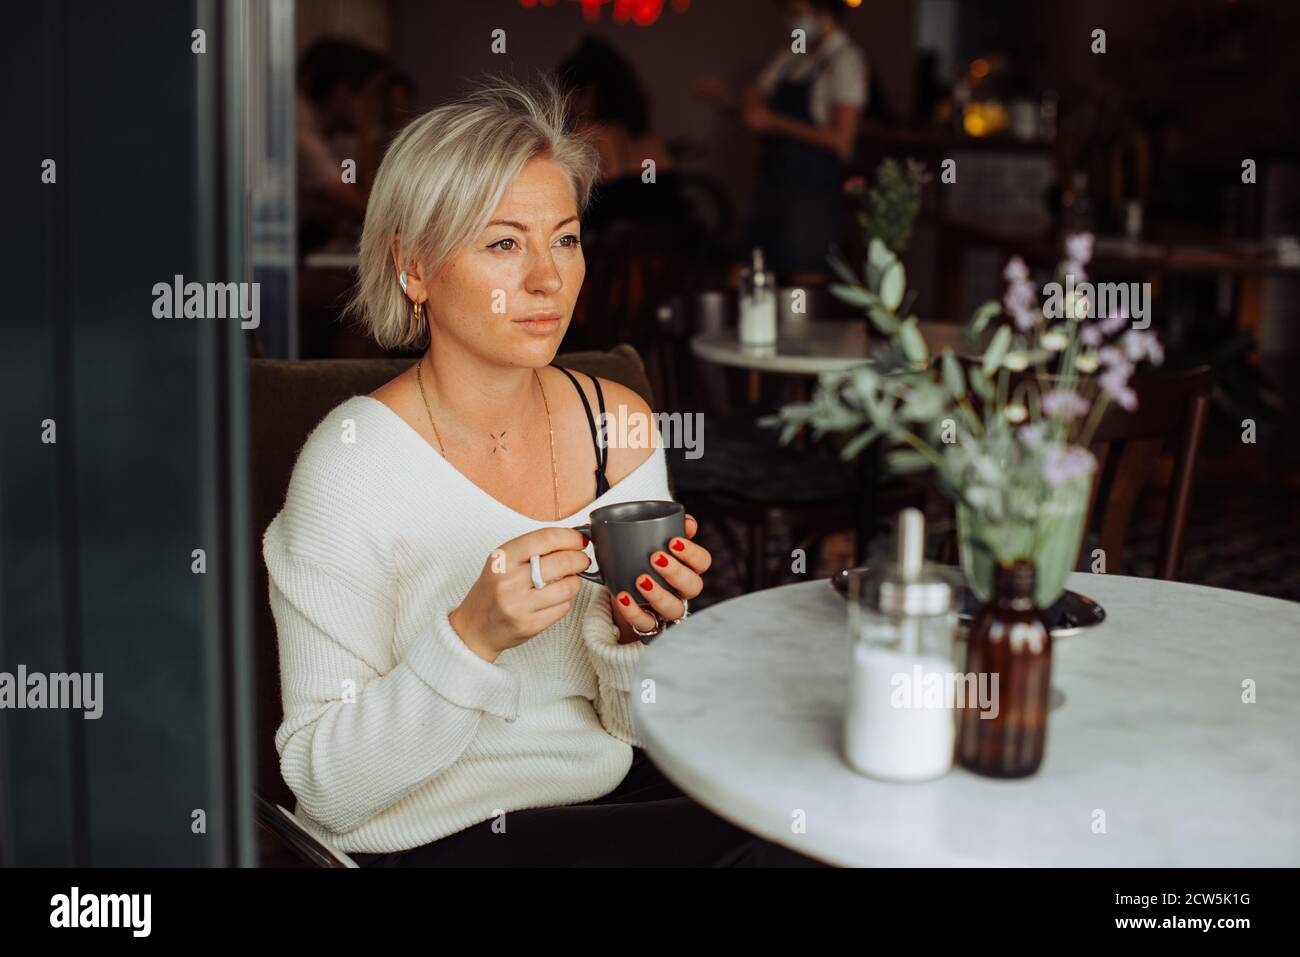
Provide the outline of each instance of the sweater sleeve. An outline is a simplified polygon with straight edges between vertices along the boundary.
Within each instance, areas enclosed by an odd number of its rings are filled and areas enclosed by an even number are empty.
[[[614,621],[609,590],[599,586],[586,609],[582,621],[582,637],[587,656],[597,676],[597,694],[595,706],[603,727],[614,737],[634,746],[640,746],[631,721],[630,695],[637,692],[632,688],[633,672],[645,647],[640,640],[626,644],[618,644],[618,628]],[[644,474],[628,478],[615,487],[622,493],[610,501],[647,499],[672,500],[663,445],[656,441],[656,447],[643,467]]]
[[[512,721],[518,709],[518,677],[471,652],[451,627],[445,611],[437,613],[407,651],[406,659],[391,665],[385,659],[393,639],[395,608],[386,596],[368,595],[318,562],[297,554],[268,532],[263,549],[270,580],[270,601],[276,622],[280,652],[283,718],[275,736],[283,776],[307,814],[337,834],[352,831],[451,766],[473,739],[484,712]]]
[[[618,641],[618,628],[613,619],[609,593],[604,587],[598,587],[587,608],[582,623],[582,639],[597,677],[597,694],[595,706],[602,725],[610,735],[635,747],[641,746],[632,725],[630,701],[634,669],[645,646],[640,640],[622,645]]]

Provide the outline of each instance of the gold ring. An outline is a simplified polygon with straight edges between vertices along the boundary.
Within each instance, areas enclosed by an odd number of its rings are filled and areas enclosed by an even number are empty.
[[[635,624],[631,625],[634,634],[643,639],[656,636],[662,633],[665,627],[665,621],[652,609],[648,609],[649,613],[656,619],[656,626],[654,630],[644,632],[638,629]]]

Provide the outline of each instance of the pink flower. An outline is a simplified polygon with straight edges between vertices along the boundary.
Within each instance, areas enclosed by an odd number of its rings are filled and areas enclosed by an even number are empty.
[[[863,176],[854,176],[845,181],[842,188],[845,193],[852,195],[859,195],[864,189],[865,181]]]
[[[1067,419],[1079,418],[1087,413],[1090,407],[1089,402],[1083,397],[1072,391],[1052,390],[1043,394],[1041,401],[1041,406],[1043,414],[1050,417],[1059,417]]]
[[[1052,446],[1045,451],[1043,462],[1043,475],[1049,486],[1056,488],[1076,479],[1080,479],[1091,473],[1095,465],[1095,459],[1088,450],[1075,446],[1068,447]]]
[[[1090,347],[1097,347],[1103,339],[1102,330],[1099,324],[1088,324],[1081,329],[1080,334],[1080,338],[1083,343]]]
[[[1094,235],[1088,232],[1081,232],[1068,235],[1065,241],[1066,253],[1067,258],[1078,265],[1080,270],[1092,259],[1094,243]]]
[[[1132,373],[1133,367],[1124,352],[1114,346],[1106,346],[1098,350],[1097,355],[1098,359],[1102,364],[1110,369],[1123,369],[1126,377]]]
[[[1126,308],[1120,307],[1105,318],[1099,323],[1101,332],[1107,336],[1113,335],[1122,329],[1130,320]]]
[[[1100,387],[1108,396],[1126,410],[1131,412],[1136,409],[1138,403],[1136,393],[1128,384],[1129,377],[1133,366],[1116,366],[1107,369],[1099,378]]]
[[[1041,311],[1034,309],[1021,309],[1012,311],[1014,322],[1018,330],[1022,332],[1027,332],[1040,322],[1042,316]]]
[[[1014,256],[1008,262],[1004,269],[1003,276],[1008,283],[1018,283],[1027,281],[1029,277],[1029,272],[1025,263],[1022,258],[1018,256]]]
[[[1026,278],[1012,280],[1003,301],[1008,313],[1012,316],[1018,329],[1023,332],[1032,328],[1042,320],[1041,309],[1037,302],[1035,286]]]
[[[1147,359],[1154,365],[1160,365],[1163,361],[1164,355],[1163,348],[1155,334],[1150,332],[1138,330],[1129,330],[1121,340],[1121,345],[1128,360],[1133,363]]]

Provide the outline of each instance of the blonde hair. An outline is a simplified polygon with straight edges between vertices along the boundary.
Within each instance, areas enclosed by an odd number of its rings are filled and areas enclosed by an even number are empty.
[[[544,75],[538,88],[531,89],[506,78],[494,77],[456,102],[436,108],[410,123],[392,142],[380,166],[369,197],[359,251],[358,284],[346,311],[358,318],[365,331],[384,349],[408,349],[422,346],[428,337],[425,322],[414,318],[410,301],[401,290],[392,260],[392,243],[397,237],[400,261],[418,263],[426,279],[463,247],[468,246],[485,227],[508,186],[532,157],[547,156],[564,170],[572,184],[580,217],[585,212],[599,168],[599,152],[581,135],[567,131],[568,94]]]

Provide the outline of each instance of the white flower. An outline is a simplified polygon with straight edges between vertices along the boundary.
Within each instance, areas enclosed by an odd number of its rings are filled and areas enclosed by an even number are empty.
[[[1064,299],[1065,315],[1076,320],[1081,320],[1088,317],[1093,309],[1088,297],[1071,291]]]
[[[1010,423],[1017,424],[1023,422],[1028,418],[1028,410],[1024,405],[1017,403],[1007,404],[1002,413]]]
[[[1057,352],[1064,351],[1067,347],[1069,343],[1069,339],[1065,334],[1055,331],[1051,331],[1043,335],[1040,341],[1041,345],[1046,349],[1050,351]]]
[[[1014,351],[1007,353],[1003,360],[1003,366],[1012,371],[1022,371],[1026,369],[1029,363],[1028,358],[1023,352]]]
[[[1075,366],[1078,371],[1086,374],[1095,372],[1099,366],[1099,362],[1095,354],[1089,353],[1082,353],[1075,358]]]
[[[1018,431],[1018,435],[1022,444],[1031,449],[1035,449],[1042,445],[1044,438],[1044,430],[1042,425],[1038,424],[1022,426]]]

